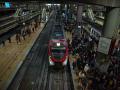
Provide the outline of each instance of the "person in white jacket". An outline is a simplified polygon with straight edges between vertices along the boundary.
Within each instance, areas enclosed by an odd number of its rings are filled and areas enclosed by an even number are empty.
[[[86,64],[84,68],[85,73],[89,72],[87,71],[90,70],[90,68],[88,64]]]

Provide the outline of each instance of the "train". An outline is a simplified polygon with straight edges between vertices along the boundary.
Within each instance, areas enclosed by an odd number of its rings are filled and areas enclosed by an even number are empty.
[[[49,64],[49,66],[57,66],[55,65],[60,66],[66,66],[68,62],[68,46],[67,41],[65,37],[64,30],[62,26],[63,25],[57,24],[55,25],[54,25],[50,40],[49,39],[48,50]]]

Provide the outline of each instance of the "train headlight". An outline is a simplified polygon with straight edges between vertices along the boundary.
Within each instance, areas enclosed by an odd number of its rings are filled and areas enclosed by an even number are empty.
[[[57,43],[57,46],[60,46],[60,43]]]
[[[64,66],[67,65],[68,57],[66,57],[65,61],[63,63]]]
[[[51,59],[51,56],[49,56],[49,63],[50,65],[54,65],[54,63]]]

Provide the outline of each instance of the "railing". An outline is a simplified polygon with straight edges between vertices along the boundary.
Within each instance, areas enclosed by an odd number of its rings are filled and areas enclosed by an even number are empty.
[[[95,20],[94,22],[90,20],[88,19],[90,18],[84,17],[83,18],[84,22],[88,23],[99,30],[102,30],[103,26],[103,25],[99,23],[101,22],[98,23],[97,21],[97,24]]]
[[[96,23],[102,26],[104,25],[104,21],[96,19],[95,22]]]

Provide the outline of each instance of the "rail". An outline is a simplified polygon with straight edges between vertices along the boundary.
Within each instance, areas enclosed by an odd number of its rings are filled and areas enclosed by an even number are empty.
[[[11,84],[8,88],[8,90],[17,90],[15,89],[24,90],[30,90],[28,89],[35,90],[57,90],[73,90],[71,86],[71,80],[69,71],[67,67],[61,71],[61,70],[56,71],[52,70],[52,72],[49,68],[48,63],[47,46],[49,39],[49,38],[51,34],[52,27],[54,23],[54,16],[51,16],[51,18],[48,22],[45,27],[42,31],[40,35],[36,41],[34,45],[27,56],[24,63],[23,63],[21,68],[20,68],[18,73],[16,75]]]

